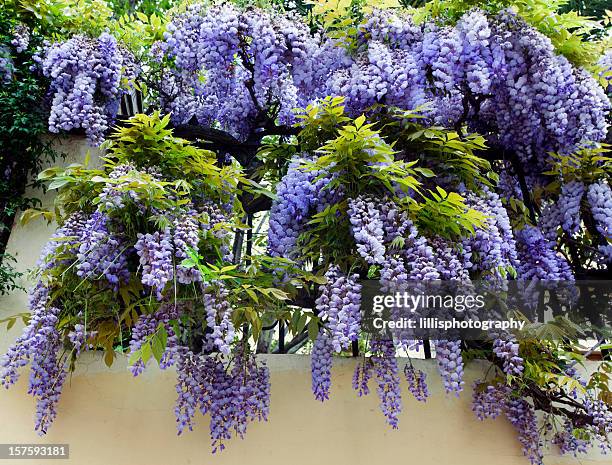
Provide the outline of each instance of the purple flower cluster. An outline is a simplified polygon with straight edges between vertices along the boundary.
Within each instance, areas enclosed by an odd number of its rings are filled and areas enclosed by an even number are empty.
[[[298,253],[296,246],[299,235],[304,231],[310,214],[317,209],[324,208],[323,199],[330,199],[331,191],[325,188],[329,180],[325,177],[317,179],[323,173],[307,169],[304,165],[304,158],[295,158],[291,163],[286,174],[278,184],[276,190],[277,198],[271,207],[268,237],[270,254],[273,256],[296,259]]]
[[[359,198],[349,200],[349,205],[348,214],[350,221],[353,236],[357,245],[357,252],[370,264],[379,264],[383,263],[385,255],[384,236],[384,227],[378,205],[378,201],[374,199],[365,197],[357,197]]]
[[[437,340],[434,342],[436,353],[436,358],[438,365],[438,369],[443,381],[446,393],[453,393],[458,397],[463,388],[464,383],[463,378],[463,361],[461,351],[461,341]]]
[[[85,331],[85,325],[79,323],[75,324],[73,330],[68,333],[68,337],[69,341],[73,344],[73,350],[75,351],[75,355],[78,356],[84,348],[87,350],[86,341],[91,338],[96,336],[97,331]]]
[[[552,439],[552,443],[558,446],[561,453],[566,454],[571,453],[575,456],[581,453],[586,453],[589,445],[589,441],[577,437],[574,433],[574,429],[571,422],[568,419],[564,424],[561,430],[556,433]]]
[[[62,43],[57,43],[50,46],[42,62],[42,73],[51,80],[50,91],[52,98],[52,103],[48,129],[52,132],[67,131],[76,128],[83,128],[91,143],[98,145],[103,141],[104,133],[110,126],[118,111],[120,99],[123,92],[121,80],[133,81],[136,74],[136,67],[130,54],[120,48],[115,39],[109,33],[102,33],[98,39],[91,39],[81,35],[77,35]]]
[[[77,256],[77,276],[87,279],[98,280],[102,275],[106,278],[111,288],[117,291],[120,285],[128,282],[130,275],[127,265],[127,256],[126,252],[128,248],[120,235],[109,232],[108,226],[110,222],[109,218],[104,213],[96,212],[85,223]]]
[[[401,286],[405,280],[432,280],[439,279],[439,274],[436,268],[436,261],[433,250],[428,244],[426,239],[420,235],[416,227],[408,217],[406,212],[402,211],[394,202],[388,199],[383,199],[379,205],[380,213],[383,223],[385,244],[387,251],[381,274],[381,283],[384,289],[394,290],[390,287]],[[393,241],[400,237],[403,241],[402,249],[391,247]]]
[[[212,390],[212,380],[214,376],[216,364],[214,358],[194,354],[188,350],[181,350],[178,355],[176,364],[177,380],[175,388],[178,395],[174,410],[177,424],[178,435],[182,434],[185,429],[193,430],[193,419],[198,409],[202,409],[204,413],[209,409]]]
[[[562,229],[571,235],[578,233],[581,221],[580,210],[581,201],[584,194],[585,188],[584,183],[577,181],[571,181],[562,185],[561,192],[558,202],[559,203],[561,222]]]
[[[36,400],[35,429],[40,434],[45,434],[57,415],[56,408],[66,376],[66,359],[61,355],[62,349],[62,338],[56,326],[59,320],[60,309],[53,306],[48,306],[49,298],[48,289],[40,282],[30,292],[30,301],[29,306],[32,312],[31,319],[22,334],[10,348],[0,362],[0,384],[8,388],[16,382],[19,376],[18,370],[30,362],[31,366],[28,391]]]
[[[10,55],[10,52],[8,48],[0,45],[0,83],[4,85],[10,83],[13,77],[13,73],[14,69],[13,61]]]
[[[243,437],[249,422],[255,420],[267,420],[269,412],[269,399],[270,393],[269,372],[266,366],[257,366],[253,357],[249,357],[239,354],[234,363],[234,367],[229,373],[221,363],[217,363],[213,380],[210,405],[208,412],[211,418],[210,427],[213,453],[225,449],[225,441],[231,439],[233,434]]]
[[[600,441],[600,448],[603,453],[610,452],[611,448],[609,442],[609,438],[612,433],[612,409],[602,399],[586,399],[584,404],[586,412],[592,419],[592,426],[590,429],[595,439]]]
[[[230,370],[221,360],[212,356],[196,355],[187,350],[183,350],[177,364],[177,379],[176,390],[178,395],[175,410],[179,435],[187,428],[192,431],[194,414],[199,410],[204,416],[207,412],[210,416],[210,432],[213,453],[225,449],[225,442],[235,435],[243,437],[246,431],[248,423],[255,420],[267,420],[269,412],[270,386],[268,369],[264,364],[258,365],[252,355],[245,355],[238,353]]]
[[[18,24],[13,31],[13,38],[10,43],[14,46],[17,53],[21,53],[25,51],[28,47],[30,40],[30,31],[27,26],[22,24]]]
[[[168,57],[174,59],[173,80],[183,84],[173,86],[173,99],[164,102],[168,110],[176,110],[173,115],[176,122],[185,122],[195,116],[200,124],[220,123],[221,127],[240,138],[245,138],[252,129],[252,120],[263,112],[270,113],[284,124],[291,124],[294,120],[293,109],[305,103],[304,94],[312,98],[315,83],[324,77],[316,65],[321,54],[319,37],[311,35],[306,25],[287,16],[271,15],[256,9],[240,10],[229,3],[208,8],[198,5],[190,6],[185,13],[176,16],[168,25],[161,48]],[[328,47],[329,51],[338,54],[332,48]]]
[[[168,336],[165,351],[161,359],[160,367],[165,368],[169,367],[176,363],[180,352],[175,332],[173,327],[171,321],[177,319],[181,310],[180,306],[174,303],[163,302],[160,306],[154,313],[141,315],[131,332],[130,349],[130,355],[138,351],[148,339],[156,333],[161,326],[164,328]],[[129,368],[134,376],[140,375],[146,367],[141,358],[139,359]]]
[[[556,242],[557,240],[558,230],[563,220],[563,215],[559,203],[555,202],[550,202],[543,205],[541,213],[538,219],[537,225],[545,239],[549,241]]]
[[[356,390],[359,396],[368,395],[370,391],[368,384],[371,378],[373,373],[372,368],[372,364],[371,359],[366,359],[362,362],[357,364],[355,368],[352,380],[352,386],[354,390]]]
[[[573,281],[573,275],[568,263],[563,257],[554,250],[555,243],[546,239],[538,228],[531,226],[527,226],[516,233],[517,241],[517,249],[520,263],[517,270],[518,274],[522,280],[548,280]]]
[[[167,283],[172,280],[174,276],[172,234],[170,228],[166,228],[163,233],[157,232],[144,234],[138,233],[138,240],[134,246],[140,259],[140,264],[142,268],[142,283],[147,286],[151,287],[155,292],[158,300],[162,300],[163,296],[163,291]]]
[[[40,435],[45,434],[57,415],[56,406],[59,401],[63,385],[67,375],[66,360],[60,355],[62,347],[62,340],[56,327],[60,310],[55,307],[50,307],[40,321],[41,325],[38,329],[33,344],[30,349],[31,361],[31,368],[29,380],[28,394],[32,395],[36,400],[35,429]]]
[[[197,217],[197,213],[192,210],[174,220],[174,233],[173,237],[175,250],[175,255],[177,259],[176,272],[177,281],[182,284],[188,284],[201,281],[202,279],[201,273],[194,267],[189,268],[181,265],[181,261],[189,257],[188,253],[190,249],[197,252],[200,238],[200,226]]]
[[[372,354],[371,360],[377,386],[377,391],[380,402],[380,409],[385,416],[389,425],[394,429],[398,429],[398,416],[402,409],[400,386],[400,380],[393,341],[376,341],[372,340],[370,344],[370,350]]]
[[[227,354],[231,353],[230,345],[233,343],[235,335],[235,329],[231,319],[232,313],[232,309],[228,300],[229,292],[225,286],[220,282],[215,285],[203,286],[204,300],[204,307],[206,314],[207,329],[209,330],[206,335],[206,342],[209,350],[216,348],[220,353]]]
[[[587,193],[587,199],[598,231],[607,241],[612,241],[612,191],[609,185],[604,180],[589,186]],[[599,249],[605,257],[607,262],[612,262],[612,245],[608,244],[599,246]]]
[[[428,388],[426,382],[426,374],[421,370],[417,370],[410,364],[406,364],[404,368],[404,374],[409,386],[409,390],[418,401],[425,402],[429,396]]]
[[[45,335],[50,335],[56,332],[54,325],[57,320],[57,316],[48,312],[47,307],[49,299],[49,290],[41,281],[29,291],[29,307],[32,315],[30,320],[22,334],[8,350],[2,359],[0,366],[0,383],[7,388],[16,383],[19,377],[18,369],[27,365],[34,352],[39,348],[45,349]],[[41,337],[37,337],[37,332],[41,329]]]
[[[493,29],[502,44],[505,73],[499,77],[489,108],[483,108],[485,114],[490,115],[499,131],[502,145],[515,149],[524,162],[534,161],[535,166],[541,166],[547,152],[552,151],[567,153],[573,151],[585,141],[604,139],[606,131],[605,115],[610,107],[603,91],[596,81],[583,70],[574,68],[565,57],[557,55],[549,38],[538,32],[509,10],[498,14]]]
[[[425,82],[425,76],[418,67],[418,55],[407,50],[391,49],[381,42],[371,41],[368,45],[367,51],[356,57],[351,63],[332,71],[323,93],[331,95],[341,95],[346,97],[346,107],[349,113],[356,115],[362,112],[374,104],[384,103],[404,108],[415,108],[426,103]],[[348,61],[344,59],[340,63]]]
[[[62,226],[60,227],[52,234],[50,239],[42,249],[37,265],[42,271],[48,270],[60,265],[70,265],[77,257],[78,252],[88,219],[86,215],[80,212],[77,212],[68,217]],[[60,254],[63,257],[70,256],[74,259],[65,258],[58,262],[55,255]]]
[[[519,398],[511,398],[507,400],[505,407],[505,415],[518,432],[518,439],[522,446],[523,453],[530,461],[532,465],[541,465],[543,460],[542,445],[538,428],[537,418],[533,407],[525,399]]]
[[[403,49],[408,49],[412,46],[421,41],[423,35],[420,27],[414,24],[412,16],[388,9],[373,9],[364,20],[360,26],[359,35],[361,43],[365,46],[369,40],[372,40],[387,44],[392,48]]]
[[[326,319],[326,325],[331,333],[331,342],[335,351],[339,352],[350,347],[351,342],[357,340],[361,321],[361,285],[357,283],[359,275],[348,276],[342,275],[338,266],[330,266],[325,275],[327,282],[321,286],[321,295],[315,300],[319,318]]]
[[[434,280],[439,279],[439,273],[437,267],[436,259],[432,249],[423,236],[419,236],[415,226],[411,226],[410,230],[410,234],[407,238],[402,254],[406,263],[409,264],[408,278],[411,280]]]
[[[495,419],[503,413],[510,391],[510,387],[500,384],[486,385],[483,390],[481,381],[476,380],[473,386],[473,396],[472,409],[478,419],[482,421],[487,418]]]
[[[500,338],[494,340],[493,347],[493,352],[499,359],[503,361],[503,369],[506,374],[516,376],[520,376],[524,370],[524,360],[519,355],[519,344],[513,336],[505,335]]]
[[[483,188],[482,195],[477,195],[469,191],[465,191],[466,205],[486,215],[485,227],[476,229],[475,234],[462,240],[464,265],[468,270],[485,272],[485,276],[491,276],[499,278],[503,277],[501,270],[507,270],[518,265],[516,244],[507,212],[501,203],[499,196],[487,188]]]
[[[331,372],[333,351],[332,338],[322,329],[319,333],[314,343],[311,355],[312,390],[315,398],[322,402],[329,399],[329,395],[331,384]]]
[[[479,420],[483,420],[487,418],[495,418],[504,413],[518,433],[518,438],[524,454],[533,465],[541,465],[543,460],[542,445],[535,408],[522,397],[514,397],[509,386],[501,384],[488,385],[482,390],[482,382],[477,380],[474,385],[472,409]]]
[[[469,274],[461,259],[461,255],[455,246],[450,242],[438,237],[430,241],[431,247],[435,254],[436,265],[436,269],[438,272],[441,280],[456,280],[464,282],[469,281]]]

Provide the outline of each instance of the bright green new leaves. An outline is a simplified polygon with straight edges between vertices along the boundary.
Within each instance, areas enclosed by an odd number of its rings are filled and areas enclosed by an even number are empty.
[[[114,13],[104,0],[7,0],[5,7],[12,10],[26,22],[32,24],[44,35],[66,37],[76,33],[97,36],[106,30]]]
[[[204,257],[192,250],[187,258],[180,265],[187,267],[194,267],[198,269],[206,283],[222,283],[229,292],[228,300],[232,308],[232,320],[235,327],[249,327],[249,336],[257,341],[266,322],[285,321],[295,334],[301,332],[309,319],[319,320],[310,312],[309,318],[301,309],[297,312],[303,315],[298,318],[292,315],[292,309],[287,306],[287,301],[295,297],[300,290],[307,289],[309,284],[315,282],[322,283],[323,279],[298,267],[291,261],[283,258],[264,255],[251,255],[243,258],[249,264],[243,268],[236,265],[208,264]],[[282,276],[282,287],[280,284]]]
[[[399,160],[395,160],[393,148],[383,140],[379,133],[373,129],[375,124],[365,124],[365,116],[361,115],[352,122],[337,129],[337,137],[324,145],[317,151],[320,155],[313,164],[313,169],[321,169],[330,174],[332,179],[328,186],[329,190],[342,187],[347,197],[351,198],[365,192],[371,193],[380,192],[382,187],[387,189],[392,196],[396,186],[406,193],[417,190],[420,184],[415,178],[416,172],[412,167],[415,163],[407,163]]]
[[[212,190],[233,189],[244,179],[236,165],[229,165],[221,168],[216,165],[216,156],[213,152],[197,148],[187,141],[174,136],[172,131],[169,127],[170,115],[161,117],[159,112],[155,112],[150,116],[139,114],[127,121],[125,126],[117,128],[102,147],[107,150],[109,163],[119,165],[125,163],[133,164],[137,169],[154,166],[160,169],[165,178],[182,179],[192,183],[203,178]]]
[[[414,214],[416,223],[419,231],[428,231],[436,235],[448,238],[458,238],[466,235],[467,232],[474,234],[475,228],[486,229],[486,216],[482,213],[478,211],[467,207],[462,196],[454,192],[447,192],[438,186],[435,191],[429,191],[430,198],[425,198],[422,203],[416,203],[411,205],[411,209]]]
[[[550,153],[552,161],[552,169],[543,173],[544,174],[554,176],[567,182],[575,180],[590,184],[609,177],[612,173],[612,159],[608,156],[611,150],[608,144],[601,143],[591,147],[587,147],[570,154],[564,154]],[[558,190],[561,183],[557,180],[546,187],[549,189]]]

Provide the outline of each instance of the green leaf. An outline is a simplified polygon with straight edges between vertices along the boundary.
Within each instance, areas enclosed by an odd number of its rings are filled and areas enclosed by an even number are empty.
[[[154,335],[151,339],[151,344],[150,344],[154,358],[156,359],[158,363],[160,363],[164,353],[165,349],[164,345],[157,335]]]
[[[142,346],[140,350],[142,355],[141,356],[143,363],[146,364],[150,359],[153,354],[151,345],[149,341],[146,341]]]
[[[128,360],[128,365],[131,366],[135,365],[138,361],[142,359],[142,353],[140,349],[131,353],[131,354]]]
[[[105,351],[104,360],[106,366],[110,368],[112,365],[114,361],[115,355],[114,351],[110,350],[106,350],[108,351]]]
[[[312,319],[309,321],[308,328],[308,335],[310,340],[315,341],[319,333],[319,328],[318,319]]]
[[[59,178],[54,180],[49,184],[48,188],[49,190],[53,190],[58,189],[66,185],[71,182],[70,179],[66,178]]]

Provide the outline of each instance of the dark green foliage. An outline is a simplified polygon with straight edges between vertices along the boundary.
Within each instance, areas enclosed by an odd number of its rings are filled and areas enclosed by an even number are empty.
[[[18,289],[24,289],[19,283],[20,278],[23,276],[23,273],[15,270],[11,264],[12,263],[16,263],[16,259],[12,256],[8,254],[2,254],[0,257],[0,295],[4,295]]]
[[[4,45],[11,51],[14,68],[12,79],[0,88],[0,253],[3,253],[17,211],[28,208],[39,203],[38,199],[25,197],[26,189],[30,184],[30,180],[40,169],[43,161],[53,159],[55,155],[48,142],[40,138],[47,132],[47,114],[44,110],[44,101],[46,82],[35,73],[30,72],[30,67],[33,63],[32,58],[32,51],[42,40],[34,34],[29,49],[20,54],[9,46],[12,39],[12,31],[16,23],[14,18],[9,17],[7,11],[0,11],[0,45]]]

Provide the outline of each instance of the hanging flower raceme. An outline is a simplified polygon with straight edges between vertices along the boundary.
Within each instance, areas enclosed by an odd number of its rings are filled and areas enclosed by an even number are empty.
[[[205,340],[206,344],[210,350],[215,349],[224,354],[229,354],[231,350],[229,345],[234,341],[235,331],[231,318],[231,313],[232,309],[228,299],[229,293],[222,283],[212,283],[212,285],[203,287],[204,297],[204,307],[206,314],[206,318],[207,328],[211,331],[206,334]]]
[[[224,450],[226,441],[236,435],[244,438],[249,421],[268,421],[270,394],[269,369],[263,364],[258,364],[252,354],[245,355],[240,350],[230,367],[221,359],[213,355],[196,355],[187,348],[181,347],[177,362],[177,380],[176,389],[178,396],[175,409],[179,436],[187,428],[192,431],[197,410],[203,415],[210,414],[210,434],[213,453]]]
[[[587,197],[598,232],[609,242],[612,237],[612,191],[607,183],[602,181],[591,185],[588,189]],[[608,243],[599,246],[599,250],[605,257],[608,262],[612,261],[612,245]]]
[[[520,263],[517,270],[521,280],[529,280],[533,279],[555,281],[553,280],[568,281],[574,281],[573,274],[566,260],[554,250],[555,243],[546,239],[540,230],[532,226],[526,226],[525,228],[517,232],[517,250]]]
[[[463,378],[463,362],[461,350],[461,341],[435,340],[436,358],[439,372],[443,381],[446,393],[452,393],[458,397],[460,392],[462,392],[464,383]]]
[[[113,36],[103,32],[98,39],[92,39],[78,35],[65,42],[52,44],[47,50],[42,63],[42,72],[51,81],[50,92],[53,98],[49,123],[49,130],[53,132],[68,131],[81,127],[92,144],[99,145],[104,139],[104,133],[109,129],[117,114],[121,97],[127,91],[122,82],[133,82],[137,73],[137,67],[131,54],[122,48]]]
[[[313,170],[307,164],[309,158],[295,157],[289,165],[287,173],[277,185],[277,197],[270,210],[268,241],[269,252],[272,256],[299,260],[299,252],[297,246],[299,236],[307,230],[310,217],[316,212],[320,212],[327,206],[335,203],[340,195],[336,190],[327,188],[332,176],[321,170]]]
[[[313,348],[311,356],[312,390],[316,399],[322,402],[329,399],[329,395],[331,384],[331,374],[333,347],[331,337],[322,329],[316,339]]]
[[[429,391],[426,382],[426,374],[421,370],[416,370],[411,364],[407,364],[404,368],[404,374],[409,386],[409,389],[412,394],[418,401],[425,402],[429,396]]]
[[[319,317],[326,320],[326,324],[331,332],[331,342],[335,352],[340,352],[344,349],[348,349],[353,341],[357,341],[359,335],[361,318],[361,285],[357,282],[360,276],[356,275],[348,276],[342,275],[340,269],[336,266],[331,266],[326,273],[327,282],[322,287],[321,295],[315,301]]]

